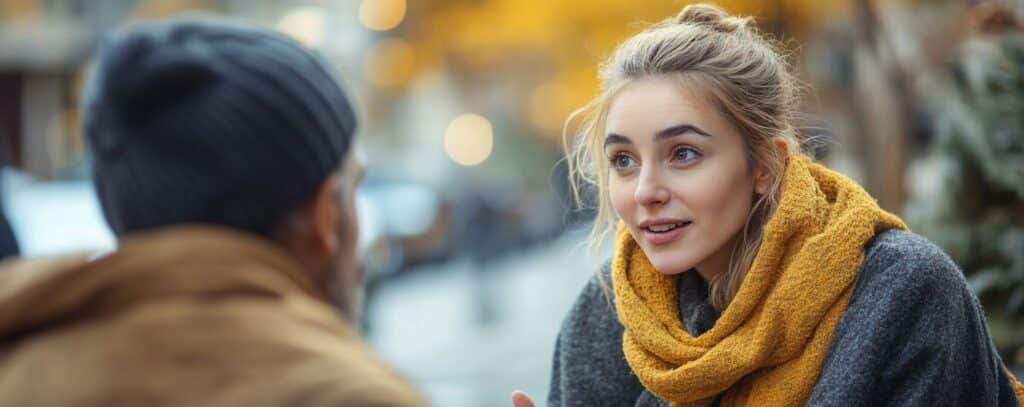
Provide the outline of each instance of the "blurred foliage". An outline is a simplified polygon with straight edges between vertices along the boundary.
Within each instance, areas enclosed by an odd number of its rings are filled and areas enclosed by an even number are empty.
[[[1024,32],[1002,28],[1000,32],[975,35],[964,43],[959,56],[950,68],[953,87],[936,122],[939,149],[944,161],[943,187],[930,212],[916,218],[916,229],[942,246],[964,270],[972,288],[979,296],[988,315],[993,337],[1002,354],[1016,363],[1024,363],[1024,330],[1012,328],[1024,326]]]
[[[213,5],[210,1],[202,0],[150,0],[139,2],[132,11],[131,16],[132,19],[148,19],[165,18],[180,13],[191,11],[209,11],[214,10]]]
[[[39,5],[35,2],[30,2],[22,0],[0,0],[0,19],[7,20],[38,20],[42,15]]]

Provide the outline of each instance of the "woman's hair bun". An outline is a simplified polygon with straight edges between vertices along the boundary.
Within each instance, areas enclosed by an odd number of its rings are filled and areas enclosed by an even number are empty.
[[[749,17],[739,17],[731,15],[723,9],[714,5],[704,4],[693,4],[685,7],[675,18],[675,22],[681,24],[693,24],[705,26],[722,33],[731,33],[744,29],[752,19]]]

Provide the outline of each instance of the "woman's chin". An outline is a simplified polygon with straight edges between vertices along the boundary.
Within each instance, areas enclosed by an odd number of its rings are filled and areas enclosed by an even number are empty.
[[[695,267],[694,266],[688,263],[690,262],[668,261],[658,261],[654,259],[650,259],[653,266],[660,274],[667,275],[674,275],[682,273]]]

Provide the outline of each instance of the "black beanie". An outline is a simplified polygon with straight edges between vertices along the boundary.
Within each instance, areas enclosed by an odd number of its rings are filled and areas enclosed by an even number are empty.
[[[187,223],[217,224],[264,235],[290,211],[310,200],[324,181],[339,168],[350,145],[356,125],[355,115],[339,83],[323,60],[286,36],[268,30],[207,17],[139,24],[117,31],[105,39],[85,94],[84,132],[94,158],[93,177],[106,220],[118,236],[147,229]]]

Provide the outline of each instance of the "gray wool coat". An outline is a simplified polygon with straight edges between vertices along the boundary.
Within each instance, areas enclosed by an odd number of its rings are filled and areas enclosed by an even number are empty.
[[[879,233],[865,246],[865,256],[848,305],[837,327],[817,383],[808,402],[812,406],[1017,406],[1017,400],[1001,360],[993,347],[982,310],[959,269],[942,250],[926,239],[912,233],[892,230]],[[621,340],[623,332],[610,297],[614,294],[595,276],[586,286],[563,323],[556,345],[548,406],[668,406],[666,402],[646,390],[632,373],[624,357]],[[684,273],[679,279],[679,318],[688,332],[696,336],[710,329],[719,316],[707,301],[707,287],[697,273]],[[611,285],[610,268],[606,265],[602,271],[606,283]]]

